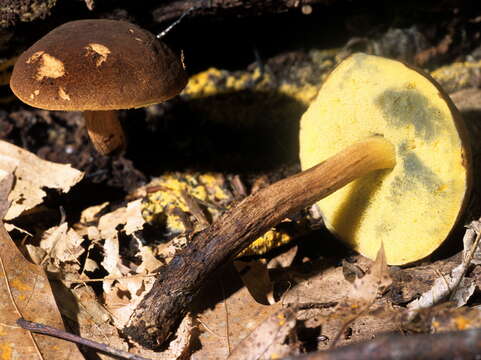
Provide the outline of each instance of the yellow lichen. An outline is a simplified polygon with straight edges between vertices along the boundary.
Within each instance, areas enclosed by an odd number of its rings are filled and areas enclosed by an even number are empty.
[[[194,98],[198,98],[203,97],[214,95],[218,93],[218,88],[213,80],[222,76],[223,72],[215,68],[210,68],[210,69],[192,76],[191,76],[187,85],[183,91],[183,95],[188,95]]]
[[[454,318],[455,325],[457,330],[465,330],[470,328],[471,321],[465,317],[463,316],[459,316]]]
[[[478,74],[481,69],[481,61],[476,62],[455,62],[455,63],[440,67],[431,73],[432,77],[442,85],[445,90],[449,93],[465,88],[475,86],[472,82],[472,79],[476,79]]]
[[[200,200],[203,204],[212,204],[216,206],[203,206],[209,218],[214,220],[222,214],[224,209],[228,209],[233,198],[225,183],[224,178],[219,174],[210,173],[202,174],[195,174],[191,173],[183,174],[176,173],[163,175],[151,182],[148,187],[157,190],[147,195],[142,206],[142,214],[146,222],[163,226],[166,234],[169,238],[183,233],[188,230],[179,211],[184,213],[194,223],[194,231],[201,230],[195,225],[202,225],[197,223],[193,217],[183,194],[187,194],[196,200]],[[290,234],[280,229],[271,229],[255,241],[238,256],[243,256],[264,254],[272,249],[288,243],[293,238]]]

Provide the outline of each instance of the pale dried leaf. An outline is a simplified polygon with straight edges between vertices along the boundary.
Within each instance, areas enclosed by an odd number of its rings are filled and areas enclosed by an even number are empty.
[[[115,326],[120,329],[124,327],[128,322],[132,313],[143,298],[147,291],[151,289],[155,280],[154,276],[147,276],[143,277],[139,276],[129,276],[118,280],[114,283],[105,294],[105,306],[109,312],[112,315]]]
[[[78,257],[83,254],[85,250],[81,245],[83,240],[73,229],[69,229],[67,223],[64,223],[59,226],[53,227],[45,231],[42,237],[39,245],[49,256],[55,264],[59,265],[60,263],[67,262],[77,262]]]
[[[148,274],[152,273],[158,269],[158,268],[164,264],[154,256],[153,250],[150,247],[141,245],[140,241],[138,241],[139,245],[139,254],[141,258],[141,263],[136,270],[137,273],[142,274]]]
[[[252,333],[240,342],[232,352],[228,358],[231,360],[249,360],[266,359],[281,358],[289,355],[291,348],[284,343],[287,337],[292,331],[296,324],[296,318],[295,314],[290,308],[280,310],[272,315],[258,326]]]
[[[128,203],[125,216],[126,216],[126,224],[124,230],[128,236],[139,230],[143,229],[145,221],[142,215],[142,209],[141,207],[142,199],[138,199],[138,200]]]
[[[8,359],[15,357],[17,359],[37,359],[38,356],[28,332],[16,326],[16,321],[20,315],[28,320],[39,322],[48,325],[63,329],[63,323],[50,287],[49,281],[41,268],[26,260],[20,252],[6,231],[2,223],[0,221],[0,253],[2,265],[0,271],[0,348],[3,358]],[[33,334],[43,356],[47,359],[64,359],[79,360],[84,358],[74,344],[51,337]],[[21,315],[17,313],[9,295],[10,288],[15,303],[19,310]],[[0,203],[6,202],[8,193],[0,193]],[[1,185],[0,189],[5,189]]]
[[[13,224],[9,223],[5,223],[4,225],[6,230],[10,233],[10,232],[15,230],[26,235],[30,237],[34,237],[32,236],[34,235],[24,229],[21,228]]]
[[[0,141],[0,172],[7,173],[14,172],[16,179],[15,185],[8,198],[11,203],[11,205],[5,217],[6,220],[10,220],[18,216],[24,211],[32,208],[41,203],[46,194],[43,188],[59,189],[64,192],[68,192],[70,188],[82,179],[83,173],[66,164],[59,164],[47,161],[39,158],[35,155],[25,150],[4,141]]]
[[[43,260],[47,256],[47,252],[41,248],[30,244],[26,244],[26,248],[29,256],[32,261],[37,265],[41,265]]]
[[[114,236],[106,239],[103,246],[104,253],[104,257],[101,263],[103,267],[108,273],[110,277],[123,277],[123,272],[121,271],[122,265],[120,264],[119,251],[119,242],[115,233]],[[104,291],[109,292],[112,281],[104,281]]]
[[[267,265],[267,261],[264,259],[254,259],[250,260],[237,260],[233,262],[244,284],[254,299],[261,304],[267,305],[275,303],[273,295],[273,284],[269,276]]]
[[[98,216],[101,211],[109,205],[109,203],[107,202],[102,203],[102,204],[89,207],[85,209],[81,212],[80,221],[82,223],[89,223],[98,220]]]
[[[93,260],[89,258],[88,257],[85,261],[84,267],[84,271],[87,272],[93,272],[99,269],[99,266],[96,261]]]
[[[9,173],[7,172],[5,173],[0,173],[0,196],[2,196],[2,198],[0,202],[0,219],[2,219],[3,220],[10,206],[10,202],[7,200],[8,196],[8,195],[11,191],[14,184],[14,178],[13,173]]]
[[[384,249],[384,246],[381,246],[376,258],[371,267],[362,278],[356,278],[353,283],[353,288],[348,297],[351,299],[360,301],[369,304],[375,300],[379,293],[390,285],[392,281],[389,273],[389,269],[387,265]]]
[[[408,304],[408,308],[410,311],[409,316],[412,317],[421,309],[433,306],[449,297],[455,302],[457,306],[461,306],[465,304],[473,293],[475,288],[474,281],[464,278],[468,267],[479,254],[479,232],[481,225],[479,221],[473,221],[468,227],[465,233],[463,240],[464,245],[462,263],[451,270],[450,274],[443,274],[435,280],[431,289],[424,293],[417,299]]]
[[[460,283],[456,291],[452,294],[451,299],[458,307],[465,305],[474,293],[474,292],[476,288],[476,282],[471,278],[463,278]]]

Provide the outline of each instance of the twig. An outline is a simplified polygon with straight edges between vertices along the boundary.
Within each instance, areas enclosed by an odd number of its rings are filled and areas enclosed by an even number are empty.
[[[381,336],[371,341],[364,342],[337,348],[331,350],[284,358],[284,360],[387,360],[395,359],[398,360],[406,360],[415,359],[420,360],[463,359],[476,359],[481,352],[481,329],[470,329],[472,330],[448,332],[433,334],[423,334],[406,336],[397,334]]]
[[[337,306],[339,302],[332,301],[334,302],[326,302],[322,303],[312,302],[296,304],[287,304],[288,307],[292,307],[295,311],[305,310],[320,309],[325,309]]]
[[[22,318],[18,318],[17,324],[24,329],[33,332],[58,338],[72,342],[92,348],[96,349],[104,353],[125,359],[132,360],[149,360],[149,359],[111,347],[107,345],[90,340],[81,337],[64,331],[50,326],[34,322],[28,321]]]
[[[157,35],[155,36],[159,39],[160,39],[165,36],[189,14],[198,7],[196,7],[193,6],[188,9],[175,21],[170,25],[163,31]]]
[[[155,271],[154,273],[140,274],[135,274],[113,277],[96,278],[86,279],[63,279],[62,277],[56,276],[49,276],[50,281],[51,280],[59,280],[66,283],[70,284],[75,283],[88,283],[92,282],[115,281],[136,278],[143,278],[156,276],[157,274]]]
[[[221,279],[219,279],[220,286],[222,290],[222,294],[224,307],[226,318],[225,317],[226,333],[226,338],[228,349],[228,354],[230,355],[232,351],[231,346],[229,332],[230,332],[229,327],[229,315],[227,301],[227,296],[226,296],[224,287]]]

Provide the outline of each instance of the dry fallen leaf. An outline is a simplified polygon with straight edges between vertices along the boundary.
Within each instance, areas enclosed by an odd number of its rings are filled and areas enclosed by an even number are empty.
[[[59,164],[47,161],[39,158],[35,155],[23,149],[4,141],[0,141],[0,175],[4,175],[8,173],[14,173],[16,179],[15,184],[7,199],[12,203],[4,218],[6,220],[10,220],[18,216],[23,212],[41,203],[43,198],[46,194],[43,188],[58,189],[66,193],[74,185],[82,179],[83,173],[66,164]]]
[[[296,325],[296,313],[291,309],[288,308],[279,310],[263,322],[248,336],[240,342],[232,352],[228,358],[230,360],[247,360],[270,359],[282,358],[290,354],[292,349],[285,341]]]
[[[465,277],[468,268],[472,263],[476,264],[480,252],[479,248],[481,235],[481,221],[473,221],[469,226],[468,226],[463,239],[464,246],[462,259],[460,264],[454,268],[447,274],[440,274],[430,289],[422,294],[419,298],[412,301],[407,306],[410,312],[410,318],[413,318],[419,310],[433,306],[444,300],[452,299],[458,307],[467,303],[469,299],[474,292],[476,285],[474,279]]]
[[[193,305],[193,312],[199,324],[200,333],[199,337],[200,347],[193,353],[191,358],[199,360],[207,359],[212,360],[223,360],[227,358],[232,350],[270,316],[280,310],[282,306],[281,302],[268,306],[262,305],[254,300],[242,282],[234,267],[230,265],[224,268],[204,287]]]
[[[29,332],[18,327],[14,322],[21,316],[28,320],[34,321],[59,328],[63,328],[62,320],[46,276],[42,269],[26,260],[8,234],[0,220],[0,254],[1,258],[0,289],[0,359],[40,359]],[[61,359],[75,360],[84,358],[75,345],[55,338],[34,334],[33,337],[43,357],[50,360]],[[0,194],[0,203],[6,203],[9,189],[5,192],[6,186],[0,186],[3,190]],[[2,184],[12,180],[11,176],[2,178]],[[20,314],[15,309],[16,304]]]
[[[283,303],[306,308],[298,313],[298,319],[304,322],[304,326],[311,331],[318,331],[320,338],[325,339],[317,343],[318,349],[326,349],[338,338],[337,344],[341,345],[370,339],[379,333],[398,330],[400,321],[396,317],[402,308],[393,306],[389,300],[384,297],[379,298],[379,290],[390,283],[387,271],[387,267],[381,255],[375,262],[358,255],[352,258],[365,275],[352,283],[345,279],[342,266],[332,267],[325,259],[308,265],[312,272],[305,273],[302,269],[292,268],[288,270],[290,288],[282,299]]]

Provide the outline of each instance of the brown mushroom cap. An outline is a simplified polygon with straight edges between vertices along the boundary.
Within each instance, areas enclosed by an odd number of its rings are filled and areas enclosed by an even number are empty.
[[[186,84],[187,79],[181,59],[151,33],[128,22],[102,19],[103,20],[82,20],[65,23],[41,38],[18,58],[9,84],[16,96],[29,105],[49,110],[83,111],[88,110],[110,110],[134,108],[162,102],[178,94]]]

